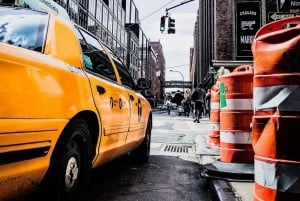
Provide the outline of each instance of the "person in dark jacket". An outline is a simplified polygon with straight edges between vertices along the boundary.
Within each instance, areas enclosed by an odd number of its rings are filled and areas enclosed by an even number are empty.
[[[210,109],[211,105],[210,107],[211,101],[211,89],[207,89],[207,92],[205,98],[205,103],[206,113],[210,119]]]
[[[191,93],[189,89],[187,89],[184,94],[184,100],[183,98],[182,103],[184,110],[184,115],[188,117],[189,117],[191,105]]]
[[[191,100],[194,101],[195,105],[195,118],[194,122],[200,123],[200,119],[202,115],[204,107],[204,103],[206,94],[205,90],[203,89],[203,85],[200,83],[197,88],[194,89],[191,96]]]

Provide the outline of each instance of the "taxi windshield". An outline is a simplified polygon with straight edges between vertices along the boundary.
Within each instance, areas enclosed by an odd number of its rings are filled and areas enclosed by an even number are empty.
[[[45,31],[49,16],[46,13],[29,10],[12,9],[6,8],[8,9],[0,8],[0,42],[24,48],[35,51],[42,52],[44,48],[46,31]]]

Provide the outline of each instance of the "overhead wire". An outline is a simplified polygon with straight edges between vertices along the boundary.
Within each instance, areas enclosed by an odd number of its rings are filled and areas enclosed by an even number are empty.
[[[147,15],[140,20],[141,21],[151,16],[152,15],[165,7],[175,1],[176,0],[171,0],[171,1],[165,4],[158,9]]]

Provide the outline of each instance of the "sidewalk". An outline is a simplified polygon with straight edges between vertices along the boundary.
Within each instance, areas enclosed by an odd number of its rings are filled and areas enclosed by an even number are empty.
[[[247,172],[249,167],[245,168],[245,172],[243,172],[244,168],[243,164],[222,163],[220,160],[219,149],[208,149],[206,145],[207,137],[210,131],[210,123],[208,118],[202,118],[199,123],[195,123],[191,121],[190,125],[195,126],[199,128],[199,135],[195,136],[196,149],[196,153],[199,157],[201,165],[204,165],[204,167],[213,168],[221,164],[221,168],[214,170],[217,176],[213,177],[208,177],[208,181],[212,188],[215,192],[216,198],[221,201],[252,201],[253,199],[254,182],[253,179],[245,179],[241,176],[247,175],[245,178],[249,178],[248,173],[252,171],[253,173],[253,168],[251,171],[251,165],[249,172]],[[253,178],[254,174],[251,175]],[[230,172],[233,171],[233,174]]]

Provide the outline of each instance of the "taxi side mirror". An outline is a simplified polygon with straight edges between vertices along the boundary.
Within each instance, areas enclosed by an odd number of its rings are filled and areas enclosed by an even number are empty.
[[[145,78],[139,78],[137,81],[137,85],[136,85],[138,90],[145,90],[150,88],[152,83],[153,82],[149,79]]]

